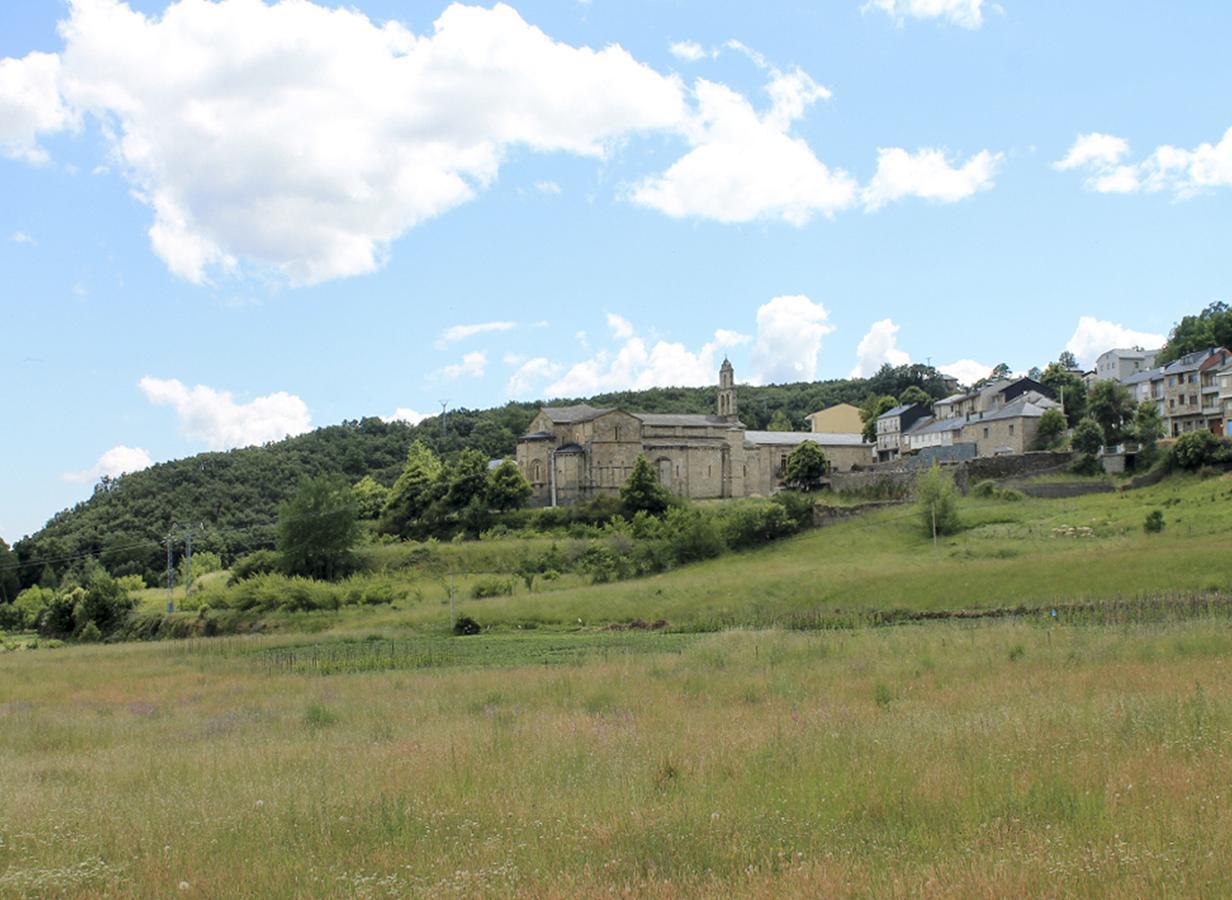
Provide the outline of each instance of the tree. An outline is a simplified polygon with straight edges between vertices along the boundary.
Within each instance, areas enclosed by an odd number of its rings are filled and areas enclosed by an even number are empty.
[[[350,569],[352,549],[359,534],[354,500],[349,484],[341,475],[327,475],[305,480],[292,499],[280,508],[277,529],[277,548],[282,557],[284,567],[289,574],[333,581]]]
[[[472,504],[473,500],[485,498],[488,485],[488,458],[480,451],[468,448],[463,450],[450,460],[444,469],[445,501],[451,511],[459,511]]]
[[[1197,315],[1184,316],[1173,328],[1166,343],[1157,356],[1156,363],[1161,365],[1190,353],[1214,347],[1227,347],[1232,345],[1232,311],[1226,303],[1217,301],[1210,304]]]
[[[935,533],[939,535],[953,534],[961,530],[961,521],[958,514],[957,503],[957,491],[952,475],[935,464],[918,477],[915,485],[916,505],[919,520],[925,534],[930,537]]]
[[[871,443],[876,442],[876,421],[879,416],[899,405],[895,396],[870,394],[866,398],[860,407],[860,414],[863,424],[863,436],[865,441]]]
[[[1035,448],[1041,450],[1049,450],[1058,448],[1063,441],[1068,425],[1066,418],[1060,409],[1052,408],[1045,411],[1040,418],[1035,440]]]
[[[1080,368],[1077,360],[1075,356],[1072,352],[1065,350],[1059,356],[1056,364],[1066,370],[1076,370]]]
[[[1163,423],[1156,404],[1153,402],[1144,400],[1138,404],[1134,417],[1134,430],[1136,438],[1144,450],[1153,451],[1156,442],[1164,433]]]
[[[806,440],[794,449],[787,458],[785,470],[785,482],[788,487],[803,491],[814,491],[820,487],[825,476],[827,468],[827,460],[820,446],[812,440]]]
[[[1037,366],[1032,366],[1027,373],[1027,377],[1033,380],[1038,381],[1042,378],[1042,370]]]
[[[931,408],[933,398],[921,388],[915,385],[911,385],[902,391],[899,397],[899,403],[905,405],[912,404],[916,404]]]
[[[390,489],[379,483],[370,475],[366,475],[360,481],[353,485],[352,490],[359,518],[367,520],[379,518],[388,500],[390,493]]]
[[[1178,438],[1171,451],[1174,463],[1180,468],[1193,471],[1218,460],[1222,449],[1228,446],[1208,430],[1197,430],[1185,433]]]
[[[621,501],[627,514],[631,516],[640,511],[655,516],[662,515],[667,509],[671,501],[670,493],[659,481],[653,467],[644,455],[639,455],[625,483],[620,490]]]
[[[1010,377],[1012,373],[1010,366],[1003,362],[996,365],[990,373],[990,378],[993,380],[1005,379]]]
[[[416,441],[410,447],[404,467],[389,495],[382,515],[381,530],[404,537],[408,535],[413,525],[424,516],[430,506],[438,499],[443,487],[442,480],[443,467],[438,457],[421,441]]]
[[[1094,458],[1105,444],[1105,435],[1103,429],[1097,420],[1089,416],[1082,419],[1074,429],[1071,440],[1071,444],[1075,451],[1080,453],[1089,458]]]
[[[21,588],[19,573],[19,559],[17,554],[11,550],[8,544],[0,538],[0,604],[11,603],[15,600]]]
[[[1069,426],[1074,427],[1087,413],[1087,397],[1085,384],[1082,377],[1071,371],[1060,362],[1050,363],[1045,370],[1040,380],[1042,384],[1050,388],[1056,397],[1062,404]]]
[[[490,507],[500,511],[506,511],[522,507],[532,495],[532,487],[513,460],[506,457],[499,466],[490,473],[487,490],[487,499]]]
[[[766,429],[773,432],[791,432],[795,431],[794,424],[784,411],[780,409],[775,411]]]
[[[1114,445],[1121,443],[1132,426],[1136,411],[1136,407],[1126,387],[1118,382],[1103,379],[1094,385],[1087,398],[1087,413],[1098,422],[1103,430],[1106,443]]]

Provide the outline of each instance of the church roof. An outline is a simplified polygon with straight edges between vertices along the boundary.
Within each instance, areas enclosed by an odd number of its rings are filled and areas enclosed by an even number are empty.
[[[859,446],[866,443],[861,434],[847,433],[782,432],[769,431],[745,431],[745,443],[765,445],[779,445],[794,446],[810,440],[822,447],[829,446]]]
[[[564,424],[570,424],[589,421],[613,410],[609,408],[594,408],[587,404],[579,404],[565,407],[543,407],[542,412],[555,423]]]
[[[713,415],[685,414],[632,413],[646,425],[655,426],[688,426],[699,427],[722,426],[735,424],[725,418]]]

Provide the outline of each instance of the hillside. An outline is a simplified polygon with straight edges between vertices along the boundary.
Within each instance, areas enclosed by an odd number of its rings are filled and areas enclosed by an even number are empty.
[[[163,551],[159,543],[174,524],[195,526],[194,548],[219,553],[225,561],[250,550],[271,545],[278,506],[289,498],[303,478],[339,472],[353,482],[368,474],[388,486],[394,482],[411,443],[420,439],[442,456],[472,447],[494,458],[510,454],[541,403],[511,403],[487,410],[451,409],[443,426],[438,416],[414,426],[372,418],[346,422],[262,446],[199,454],[98,483],[93,497],[54,516],[39,532],[16,543],[23,585],[53,581],[86,556],[98,556],[113,574],[142,574],[154,579],[163,566]],[[870,393],[896,393],[915,383],[937,396],[945,392],[935,371],[924,366],[887,367],[872,378],[762,386],[739,387],[740,416],[752,428],[765,428],[778,412],[802,430],[806,414],[838,402],[858,402]],[[639,411],[706,413],[714,408],[716,387],[700,387],[617,392],[555,401],[564,404],[584,402]]]

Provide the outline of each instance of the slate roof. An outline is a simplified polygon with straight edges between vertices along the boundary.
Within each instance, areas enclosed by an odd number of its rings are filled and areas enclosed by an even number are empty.
[[[865,445],[862,434],[836,433],[745,431],[745,442],[755,444],[792,446],[808,441],[812,441],[822,447],[831,446],[860,446]]]
[[[579,404],[565,407],[543,407],[542,411],[555,423],[564,424],[570,424],[589,421],[613,410],[606,408],[594,408],[587,404]]]
[[[895,407],[878,417],[880,419],[900,416],[911,408],[916,404],[903,404]]]
[[[721,426],[730,426],[736,424],[726,418],[714,415],[685,414],[631,413],[646,425],[663,427],[684,426],[700,427]]]

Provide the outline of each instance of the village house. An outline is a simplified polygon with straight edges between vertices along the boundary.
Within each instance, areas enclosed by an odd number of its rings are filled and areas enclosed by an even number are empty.
[[[1131,349],[1114,349],[1106,351],[1097,358],[1095,373],[1096,380],[1111,380],[1124,383],[1131,376],[1151,370],[1154,366],[1159,350],[1144,350],[1140,348]]]
[[[782,487],[787,456],[803,441],[819,443],[832,470],[844,471],[874,462],[873,447],[858,433],[827,433],[751,431],[739,420],[733,367],[726,359],[721,368],[715,415],[638,413],[580,405],[542,408],[517,444],[516,462],[532,486],[533,505],[566,505],[599,497],[618,495],[639,455],[644,455],[654,468],[661,483],[675,494],[697,500],[769,495]]]
[[[906,404],[897,406],[878,417],[876,421],[876,430],[877,440],[876,449],[878,461],[887,461],[898,458],[907,447],[903,437],[917,422],[930,414],[928,408],[919,404]]]
[[[811,414],[805,418],[809,423],[811,432],[815,434],[861,434],[863,430],[863,421],[858,408],[850,404],[840,403]]]

